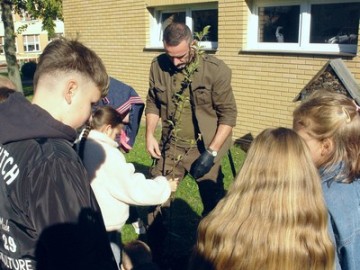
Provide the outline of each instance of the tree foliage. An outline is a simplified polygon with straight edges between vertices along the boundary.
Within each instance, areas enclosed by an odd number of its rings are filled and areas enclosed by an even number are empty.
[[[12,15],[12,12],[19,14],[21,16],[26,14],[35,19],[42,19],[42,29],[47,31],[50,38],[55,37],[55,24],[54,20],[59,19],[63,19],[62,12],[62,0],[1,0],[1,18],[3,22],[5,35],[4,40],[4,49],[8,70],[8,77],[14,82],[17,87],[17,90],[22,91],[22,87],[18,63],[16,57],[16,50],[15,39],[16,35],[14,27],[14,23]]]
[[[29,15],[33,18],[42,19],[43,26],[43,30],[47,31],[50,38],[54,37],[55,33],[54,31],[55,27],[54,21],[57,19],[63,19],[62,12],[62,0],[34,0],[30,1],[19,0],[15,1],[22,5],[20,6],[18,5],[15,10],[18,12],[22,9],[28,12]]]

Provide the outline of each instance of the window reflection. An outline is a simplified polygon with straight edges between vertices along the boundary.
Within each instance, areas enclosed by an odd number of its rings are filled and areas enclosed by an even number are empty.
[[[210,25],[209,34],[204,37],[204,41],[208,41],[217,42],[218,40],[218,10],[210,9],[212,10],[200,10],[192,11],[193,27],[193,32],[198,32],[202,31],[205,26]]]
[[[162,15],[162,19],[161,21],[162,25],[166,25],[171,22],[180,22],[185,23],[185,12],[175,12],[167,13],[163,12]]]
[[[260,7],[258,10],[259,25],[259,29],[258,42],[276,42],[297,43],[299,39],[299,26],[300,10],[300,6],[275,6],[271,7]]]
[[[360,3],[344,3],[340,4],[331,4],[311,5],[311,26],[310,43],[318,43],[341,44],[357,44],[357,38],[359,25]]]

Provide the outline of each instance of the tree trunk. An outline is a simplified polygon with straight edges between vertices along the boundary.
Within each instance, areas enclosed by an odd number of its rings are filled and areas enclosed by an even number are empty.
[[[2,0],[1,3],[1,8],[2,12],[1,16],[4,26],[4,50],[7,64],[8,74],[9,79],[16,85],[18,91],[23,92],[22,84],[20,75],[19,66],[17,62],[16,55],[15,34],[14,27],[14,23],[12,15],[12,8],[13,8],[11,0]]]

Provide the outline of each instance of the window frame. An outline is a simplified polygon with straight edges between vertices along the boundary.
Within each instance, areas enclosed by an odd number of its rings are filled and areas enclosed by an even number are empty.
[[[39,52],[41,51],[40,40],[40,35],[32,34],[28,35],[23,35],[23,41],[24,53],[34,53]],[[34,42],[28,42],[28,37],[30,36],[34,37]],[[29,45],[33,45],[34,46],[34,50],[29,51]],[[38,45],[38,50],[37,48]]]
[[[162,13],[181,12],[185,12],[185,22],[189,27],[192,32],[193,32],[192,26],[193,22],[192,15],[192,11],[215,9],[218,10],[218,6],[217,1],[213,3],[201,4],[194,4],[167,6],[156,7],[152,9],[150,20],[150,38],[149,43],[147,47],[150,48],[163,48],[162,35],[162,24],[161,26]],[[203,41],[199,43],[204,49],[213,50],[217,49],[218,45],[218,42],[207,41]]]
[[[358,44],[337,44],[315,43],[310,43],[311,15],[311,5],[318,4],[354,3],[359,3],[359,0],[292,0],[288,1],[280,0],[273,1],[265,0],[256,0],[250,10],[248,33],[246,50],[253,51],[279,52],[300,53],[338,54],[349,54],[356,55]],[[300,6],[299,31],[299,43],[257,42],[259,27],[258,13],[259,7],[291,6],[292,5],[296,5]]]

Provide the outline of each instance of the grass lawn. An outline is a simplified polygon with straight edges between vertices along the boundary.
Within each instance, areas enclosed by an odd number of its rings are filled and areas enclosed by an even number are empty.
[[[31,100],[33,96],[33,87],[32,85],[30,86],[23,86],[23,90],[24,94],[28,100]]]
[[[170,221],[167,227],[168,231],[168,235],[165,244],[166,256],[170,263],[172,270],[185,269],[192,248],[196,241],[196,232],[198,224],[201,218],[202,206],[201,200],[199,194],[197,185],[191,177],[187,176],[180,184],[171,207],[171,216]],[[145,150],[145,130],[144,125],[141,125],[134,147],[129,153],[125,155],[128,162],[133,162],[137,172],[143,172],[149,179],[148,171],[152,163],[152,160]],[[230,164],[229,159],[226,155],[222,161],[224,177],[224,184],[226,191],[229,187],[234,179]],[[241,150],[239,146],[235,145],[230,149],[237,173],[245,157],[245,153]],[[122,231],[122,242],[125,243],[140,238],[135,232],[131,224],[126,224]],[[136,207],[141,218],[146,222],[147,207]],[[33,93],[32,86],[27,86],[23,89],[26,97],[31,100]],[[142,235],[140,239],[146,241],[146,236]],[[118,172],[121,173],[121,167]]]
[[[166,254],[170,261],[175,265],[170,269],[186,269],[183,268],[192,247],[195,243],[196,239],[196,230],[201,217],[202,205],[197,185],[191,177],[187,176],[180,184],[171,207],[171,218],[168,227],[169,233],[165,243],[166,247]],[[141,172],[148,176],[148,170],[152,163],[152,161],[145,149],[145,142],[144,127],[141,125],[134,147],[126,156],[128,162],[132,162],[138,172]],[[234,179],[227,155],[222,161],[225,189],[228,189]],[[245,153],[238,146],[234,145],[231,149],[232,156],[235,164],[236,171],[238,171],[245,157]],[[126,243],[139,237],[135,232],[131,224],[126,224],[122,231],[122,242]],[[137,208],[141,218],[146,222],[146,207],[139,207]],[[146,237],[142,240],[146,241]]]

